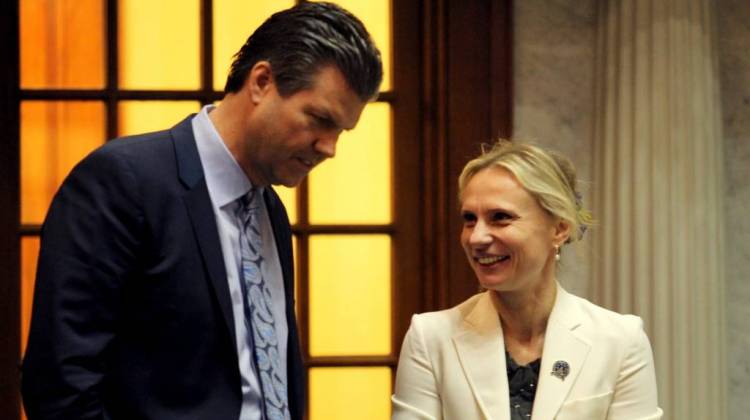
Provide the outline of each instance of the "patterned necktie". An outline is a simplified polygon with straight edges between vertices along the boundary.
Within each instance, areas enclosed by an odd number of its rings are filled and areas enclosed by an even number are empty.
[[[241,223],[239,234],[241,257],[241,285],[244,297],[245,326],[248,332],[249,347],[252,349],[262,394],[264,418],[268,420],[283,420],[290,419],[288,407],[286,379],[281,373],[276,327],[272,310],[271,291],[262,276],[261,264],[263,263],[262,252],[262,243],[258,218],[260,209],[257,191],[254,187],[248,194],[240,198],[237,215]]]

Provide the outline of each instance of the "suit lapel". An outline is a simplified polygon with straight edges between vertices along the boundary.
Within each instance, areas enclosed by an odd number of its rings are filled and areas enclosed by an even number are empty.
[[[286,306],[286,314],[288,329],[287,364],[287,374],[288,394],[291,416],[293,418],[302,418],[304,410],[306,375],[299,348],[299,341],[296,320],[294,312],[294,270],[292,250],[290,246],[291,240],[291,231],[287,214],[277,194],[270,188],[264,188],[264,197],[272,228],[280,261],[284,283]]]
[[[573,297],[558,286],[557,298],[547,326],[542,361],[540,368],[538,388],[535,396],[532,420],[552,419],[557,413],[582,369],[590,349],[590,344],[580,338],[575,332],[582,319],[579,308]],[[552,374],[554,364],[559,361],[566,362],[569,367],[569,374],[562,379]]]
[[[201,163],[194,137],[191,122],[193,114],[170,130],[174,143],[180,181],[186,188],[186,192],[183,197],[201,255],[206,268],[226,325],[236,348],[236,341],[231,300],[216,222]]]
[[[509,395],[505,362],[503,335],[497,313],[492,303],[491,293],[487,292],[480,299],[475,307],[467,317],[464,322],[465,329],[453,337],[459,359],[472,391],[482,412],[487,419],[508,420],[510,415],[509,406]]]
[[[264,189],[264,198],[271,223],[275,241],[281,265],[287,303],[294,302],[294,272],[292,251],[289,246],[291,242],[291,234],[288,217],[279,197],[270,186]],[[295,321],[293,317],[289,322]]]

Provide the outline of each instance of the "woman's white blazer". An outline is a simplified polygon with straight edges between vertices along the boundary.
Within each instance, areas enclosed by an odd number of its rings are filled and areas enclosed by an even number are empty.
[[[531,420],[660,420],[662,412],[657,403],[657,392],[652,351],[640,318],[609,311],[568,293],[558,286],[556,300],[548,321],[538,382]],[[476,295],[456,307],[442,311],[415,315],[403,343],[392,400],[394,420],[419,419],[468,420],[477,419],[510,420],[509,395],[502,328],[496,308],[496,295],[490,291]],[[552,375],[553,365],[559,361],[567,363],[570,372],[564,377]]]

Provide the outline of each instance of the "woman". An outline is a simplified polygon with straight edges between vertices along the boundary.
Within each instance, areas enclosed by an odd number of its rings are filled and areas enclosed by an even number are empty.
[[[591,220],[578,199],[574,169],[566,159],[534,146],[501,141],[488,152],[468,163],[458,179],[463,222],[461,244],[483,291],[452,309],[414,316],[403,343],[393,399],[393,419],[595,420],[630,420],[661,419],[662,412],[657,405],[656,383],[651,349],[639,317],[614,313],[567,293],[555,280],[562,245],[579,239]]]

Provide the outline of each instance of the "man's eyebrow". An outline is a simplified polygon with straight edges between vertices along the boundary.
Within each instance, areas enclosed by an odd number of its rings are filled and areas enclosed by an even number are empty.
[[[319,108],[311,105],[308,110],[314,117],[320,119],[332,128],[338,129],[346,131],[352,129],[343,126],[343,122],[335,117],[335,116],[330,110],[323,108]]]
[[[308,113],[312,114],[317,118],[323,119],[331,122],[336,124],[336,120],[329,110],[322,108],[317,107],[313,105],[309,105],[306,110]]]

